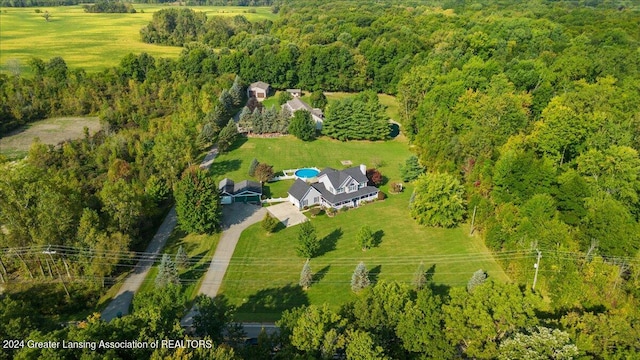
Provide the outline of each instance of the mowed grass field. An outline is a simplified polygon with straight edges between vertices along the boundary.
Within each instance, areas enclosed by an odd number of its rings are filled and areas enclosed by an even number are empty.
[[[98,117],[57,117],[31,123],[26,127],[15,131],[0,139],[0,154],[12,159],[19,158],[25,156],[29,149],[31,144],[36,137],[43,143],[55,145],[63,141],[83,137],[84,127],[88,127],[91,135],[101,129],[101,125]]]
[[[282,311],[299,305],[327,303],[335,309],[356,296],[350,289],[351,276],[358,262],[365,261],[373,281],[384,280],[411,283],[415,272],[422,261],[432,276],[432,280],[439,286],[464,286],[475,270],[483,269],[493,278],[503,281],[509,280],[479,237],[469,235],[468,224],[452,230],[421,227],[410,217],[408,205],[412,189],[410,185],[401,194],[389,194],[387,199],[339,213],[333,218],[322,215],[311,219],[322,245],[321,254],[311,260],[315,284],[306,292],[297,285],[304,260],[296,255],[297,227],[282,229],[273,234],[266,234],[258,223],[243,232],[225,277],[221,293],[237,306],[239,319],[245,321],[273,321],[279,318]],[[216,174],[225,169],[234,180],[247,179],[246,173],[250,160],[254,157],[275,165],[276,169],[310,166],[343,168],[339,160],[351,159],[354,164],[364,163],[370,166],[374,159],[383,164],[378,168],[391,181],[399,179],[398,165],[410,155],[406,141],[401,139],[384,142],[339,142],[324,138],[306,144],[294,138],[287,137],[276,139],[249,139],[232,152],[219,156],[211,170]],[[356,234],[364,224],[370,226],[379,242],[377,246],[363,253],[357,242]],[[388,183],[381,189],[388,193]]]
[[[81,6],[12,8],[0,8],[0,71],[4,72],[13,71],[17,64],[22,72],[29,72],[27,65],[29,58],[36,57],[46,60],[60,55],[70,67],[76,68],[80,67],[90,72],[99,71],[118,64],[126,54],[146,52],[155,57],[178,57],[181,47],[162,46],[143,43],[140,39],[139,31],[150,22],[154,12],[171,7],[151,4],[135,4],[136,14],[105,14],[85,13]],[[222,7],[206,6],[204,7],[189,7],[196,11],[205,12],[208,17],[244,15],[248,20],[274,19],[277,15],[271,13],[270,7]],[[36,9],[49,12],[51,17],[49,22],[45,21],[41,13],[35,13]],[[248,13],[248,9],[255,9],[256,13]]]

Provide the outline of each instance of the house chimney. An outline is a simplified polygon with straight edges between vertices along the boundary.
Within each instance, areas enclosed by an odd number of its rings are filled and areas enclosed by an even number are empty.
[[[361,171],[363,175],[366,175],[366,165],[362,164],[360,164],[360,166],[359,166]]]

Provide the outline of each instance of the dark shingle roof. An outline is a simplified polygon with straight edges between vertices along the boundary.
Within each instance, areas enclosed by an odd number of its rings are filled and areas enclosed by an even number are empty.
[[[245,180],[236,184],[234,181],[228,178],[224,178],[224,179],[220,181],[218,186],[219,190],[230,195],[235,195],[245,191],[251,191],[262,195],[262,186],[260,183],[253,181]]]
[[[241,182],[234,185],[234,194],[238,194],[243,192],[246,191],[253,191],[251,192],[262,194],[262,186],[260,183],[253,181],[245,180]]]
[[[234,181],[228,178],[225,178],[220,181],[218,186],[219,190],[230,195],[234,193]]]
[[[335,195],[330,192],[320,183],[316,183],[311,185],[312,186],[321,193],[322,197],[328,202],[335,205],[335,204],[365,195],[371,195],[379,191],[376,187],[370,186],[366,186],[362,188],[355,192],[347,193],[343,193]]]
[[[350,177],[359,183],[366,183],[367,181],[366,175],[362,174],[359,166],[354,167],[350,168],[340,171],[332,168],[326,168],[319,173],[318,176],[319,177],[326,174],[333,187],[337,189]]]
[[[296,180],[293,185],[289,188],[288,193],[298,200],[302,200],[302,199],[308,191],[310,187],[306,182],[300,179],[296,179]]]
[[[315,115],[321,118],[323,117],[323,112],[319,109],[313,108],[308,104],[300,99],[301,98],[295,98],[286,102],[285,104],[292,113],[294,113],[299,110],[306,110]]]

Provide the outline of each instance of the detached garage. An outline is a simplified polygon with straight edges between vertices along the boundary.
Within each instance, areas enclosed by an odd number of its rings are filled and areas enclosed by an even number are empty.
[[[219,188],[221,195],[221,204],[242,203],[258,203],[261,201],[262,191],[262,185],[257,182],[246,180],[239,183],[235,184],[233,180],[225,178],[219,182]]]

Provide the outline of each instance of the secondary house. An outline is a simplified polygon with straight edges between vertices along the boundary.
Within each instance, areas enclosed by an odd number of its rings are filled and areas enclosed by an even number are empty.
[[[306,110],[310,112],[311,116],[314,121],[316,125],[316,129],[321,129],[324,117],[322,110],[317,108],[313,108],[308,104],[297,97],[293,99],[288,101],[282,105],[282,108],[286,109],[291,113],[292,118],[295,112],[301,110]]]
[[[377,199],[379,190],[376,187],[367,185],[366,169],[365,165],[361,165],[343,170],[338,170],[331,168],[326,168],[317,175],[317,182],[310,184],[299,178],[294,183],[288,191],[288,198],[291,203],[299,209],[315,205],[320,205],[324,207],[338,209],[344,207],[357,207],[363,202],[367,202]]]
[[[247,91],[247,95],[249,98],[254,97],[261,102],[265,100],[268,97],[270,89],[270,84],[260,81],[252,83],[248,86]]]
[[[220,181],[218,186],[220,193],[222,204],[229,204],[239,202],[245,203],[250,202],[260,202],[262,193],[262,185],[258,182],[246,180],[235,184],[233,180],[225,178]]]

